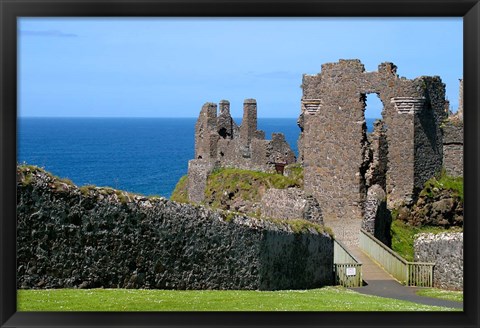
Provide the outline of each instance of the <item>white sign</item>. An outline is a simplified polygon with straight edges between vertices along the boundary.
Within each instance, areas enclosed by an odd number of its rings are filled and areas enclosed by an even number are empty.
[[[355,276],[356,274],[356,268],[354,267],[347,267],[346,270],[346,275],[349,276]]]

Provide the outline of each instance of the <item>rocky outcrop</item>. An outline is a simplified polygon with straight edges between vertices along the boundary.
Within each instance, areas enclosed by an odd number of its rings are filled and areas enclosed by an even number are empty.
[[[434,273],[434,286],[439,288],[461,290],[463,289],[463,233],[442,233],[438,234],[426,233],[417,234],[414,242],[415,262],[435,262]]]
[[[447,228],[453,226],[463,226],[463,200],[451,190],[441,190],[435,187],[429,192],[422,192],[419,198],[411,210],[404,208],[401,209],[397,218],[410,224],[416,226],[424,226],[428,225],[435,226],[441,226]]]
[[[284,223],[259,220],[223,211],[213,211],[202,207],[176,203],[163,198],[148,198],[112,189],[90,186],[78,188],[69,181],[59,179],[40,169],[33,167],[18,167],[17,172],[17,288],[148,288],[171,289],[296,289],[313,288],[332,283],[333,249],[332,237],[313,224],[299,231]]]

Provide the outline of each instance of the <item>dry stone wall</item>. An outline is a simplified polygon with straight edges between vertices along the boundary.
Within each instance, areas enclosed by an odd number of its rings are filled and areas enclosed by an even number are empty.
[[[421,233],[416,236],[414,243],[415,261],[420,262],[431,262],[435,263],[434,272],[434,287],[446,289],[463,290],[463,233],[442,233],[438,234],[426,233]]]
[[[86,187],[78,188],[68,182],[59,180],[39,168],[18,168],[17,201],[17,288],[139,288],[180,289],[306,289],[332,284],[333,250],[333,240],[329,235],[315,232],[295,233],[287,226],[190,205],[176,203],[163,198],[146,198],[107,188]]]

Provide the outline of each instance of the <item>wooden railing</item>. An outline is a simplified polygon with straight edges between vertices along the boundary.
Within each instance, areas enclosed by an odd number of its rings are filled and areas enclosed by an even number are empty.
[[[433,287],[433,275],[434,263],[414,262],[408,262],[365,230],[361,229],[360,234],[360,248],[383,267],[388,272],[396,279],[407,286],[412,286]]]
[[[407,271],[408,272],[407,285],[411,286],[426,287],[433,287],[433,273],[434,265],[433,263],[411,262],[407,262],[408,266]]]
[[[338,240],[334,239],[334,269],[335,283],[342,286],[347,287],[362,287],[362,265],[353,255],[349,253],[345,246]]]

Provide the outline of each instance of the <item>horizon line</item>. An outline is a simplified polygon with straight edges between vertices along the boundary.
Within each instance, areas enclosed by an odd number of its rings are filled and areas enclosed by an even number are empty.
[[[198,119],[198,117],[188,116],[182,117],[160,116],[17,116],[17,119],[30,118],[52,119],[59,118],[66,119],[64,118],[75,119],[156,119],[160,118],[167,119]],[[257,116],[257,119],[298,119],[298,117],[265,117]],[[381,117],[365,117],[365,119],[381,119]],[[242,119],[242,117],[231,117],[234,119]]]

